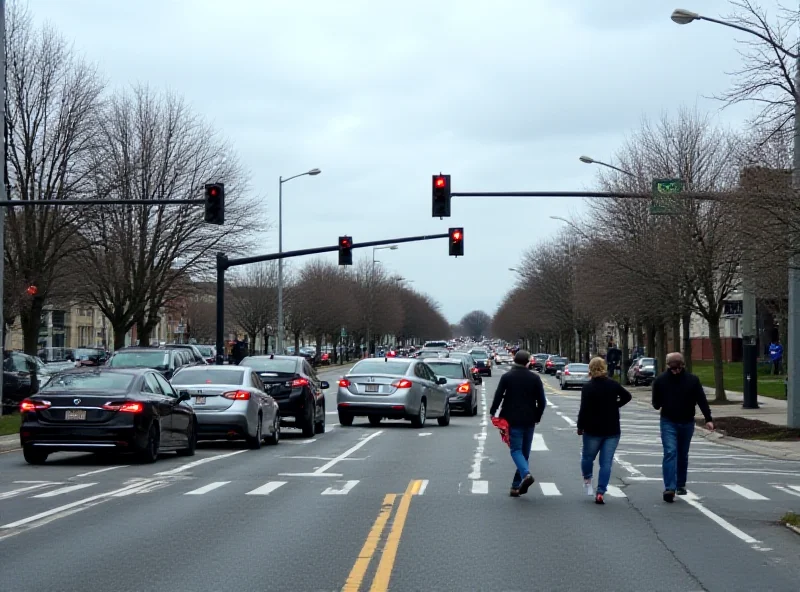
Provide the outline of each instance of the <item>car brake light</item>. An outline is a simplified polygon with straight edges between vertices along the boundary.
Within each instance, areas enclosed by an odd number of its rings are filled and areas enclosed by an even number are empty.
[[[392,386],[397,388],[400,389],[406,389],[410,388],[414,385],[413,384],[410,380],[405,379],[401,379],[392,383]]]
[[[477,367],[473,367],[472,369],[472,373],[478,373],[479,371],[479,369]]]
[[[222,395],[224,398],[232,400],[249,400],[251,396],[250,392],[245,390],[239,390],[227,392]]]
[[[470,390],[470,385],[468,382],[464,382],[457,387],[456,391],[459,393],[468,393]]]
[[[304,378],[298,378],[293,380],[290,384],[291,387],[294,388],[302,387],[308,385],[309,383],[308,379]]]
[[[546,363],[547,366],[552,366],[553,364],[552,362],[548,360]]]
[[[108,402],[101,406],[104,410],[132,413],[141,413],[144,409],[144,405],[140,402]]]
[[[52,404],[48,401],[34,401],[29,399],[25,399],[20,403],[19,408],[20,412],[27,412],[49,408]]]
[[[343,378],[338,381],[338,385],[341,387],[347,388],[348,387],[352,384],[351,383],[349,380]]]
[[[563,373],[565,375],[570,375],[570,373],[568,369],[565,369]]]

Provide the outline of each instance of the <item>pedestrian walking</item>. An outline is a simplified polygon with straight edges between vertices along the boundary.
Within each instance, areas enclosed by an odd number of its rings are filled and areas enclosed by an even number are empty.
[[[667,370],[656,378],[652,387],[652,404],[654,408],[661,411],[660,428],[663,451],[662,469],[664,485],[663,500],[672,504],[675,495],[686,495],[689,449],[695,426],[694,419],[698,405],[705,419],[707,429],[714,430],[713,420],[704,389],[698,377],[686,371],[682,354],[677,352],[668,354],[666,360]]]
[[[769,347],[769,353],[773,368],[773,375],[779,375],[783,374],[782,363],[783,348],[778,337],[772,341]]]
[[[508,423],[510,455],[516,467],[509,495],[514,498],[525,494],[534,482],[528,463],[536,424],[540,423],[546,404],[543,384],[540,377],[527,369],[531,354],[524,350],[520,350],[515,355],[512,368],[501,376],[489,413],[494,417],[500,409],[499,416]]]
[[[610,478],[614,455],[619,442],[621,433],[619,408],[630,402],[632,398],[631,394],[616,381],[609,377],[606,361],[600,357],[594,357],[589,364],[590,381],[582,387],[580,407],[577,422],[577,432],[582,438],[581,469],[584,481],[584,491],[589,496],[594,495],[596,504],[604,504],[604,498]],[[599,471],[596,491],[592,490],[594,460],[599,455]]]

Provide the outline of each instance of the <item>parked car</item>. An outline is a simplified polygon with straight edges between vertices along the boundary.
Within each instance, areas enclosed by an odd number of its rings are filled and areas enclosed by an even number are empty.
[[[107,354],[104,349],[96,348],[79,348],[74,350],[74,360],[77,366],[101,366],[105,364],[107,360]]]
[[[648,386],[654,381],[656,372],[655,365],[655,358],[647,358],[643,357],[634,361],[628,372],[628,381],[635,386],[639,386],[641,384]]]
[[[173,343],[171,344],[167,344],[163,347],[173,349],[182,349],[188,351],[191,355],[192,362],[197,365],[205,365],[210,363],[196,345],[192,344],[177,344]]]
[[[161,452],[174,451],[183,456],[195,455],[197,425],[193,409],[186,403],[189,395],[178,395],[161,373],[148,368],[117,369],[105,367],[74,368],[55,375],[39,393],[23,400],[20,406],[21,416],[20,441],[25,459],[29,464],[43,464],[51,453],[62,451],[76,451],[95,452],[110,451],[135,453],[143,462],[155,462]]]
[[[443,386],[449,397],[449,404],[451,409],[459,409],[471,416],[477,415],[478,409],[479,394],[471,375],[471,369],[463,359],[448,358],[437,360],[427,360],[427,364],[435,373],[439,377],[444,377],[448,380]]]
[[[566,365],[560,375],[560,386],[562,390],[566,390],[571,387],[576,386],[581,387],[585,384],[590,381],[589,370],[588,364],[578,363],[571,363]]]
[[[324,391],[329,388],[329,383],[319,379],[313,367],[305,358],[298,356],[260,355],[245,357],[240,364],[253,369],[264,384],[267,393],[278,402],[281,425],[301,429],[304,437],[310,438],[325,431],[326,420],[325,399]]]
[[[422,428],[429,417],[437,418],[439,425],[446,426],[450,423],[449,393],[441,387],[447,383],[446,377],[438,377],[426,362],[418,359],[385,358],[361,360],[338,382],[337,405],[339,421],[342,426],[350,426],[356,416],[367,416],[371,425],[378,426],[383,418],[410,420],[414,428]]]
[[[15,351],[4,351],[2,401],[3,414],[9,414],[16,409],[23,399],[36,393],[50,380],[53,373],[39,358]]]
[[[222,439],[245,439],[250,449],[260,449],[262,442],[278,444],[280,437],[280,415],[278,403],[265,392],[264,384],[252,368],[243,365],[186,366],[175,373],[170,382],[179,393],[187,393],[191,397],[188,402],[194,410],[198,425],[197,436],[199,440]]]
[[[200,352],[203,357],[208,364],[216,364],[216,350],[215,346],[199,344],[195,346]]]
[[[149,368],[159,371],[167,380],[171,379],[174,373],[179,369],[185,366],[194,365],[194,357],[184,350],[169,348],[152,348],[133,346],[119,349],[108,359],[107,366],[114,368]]]

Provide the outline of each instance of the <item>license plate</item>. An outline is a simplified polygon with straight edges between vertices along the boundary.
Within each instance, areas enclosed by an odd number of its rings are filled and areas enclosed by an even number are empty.
[[[199,396],[195,397],[195,404],[198,405],[205,405],[206,403],[206,397],[204,396]]]
[[[86,420],[86,410],[66,410],[65,415],[65,420]]]
[[[375,384],[367,384],[365,388],[365,392],[371,393],[375,393],[379,392],[379,385]]]

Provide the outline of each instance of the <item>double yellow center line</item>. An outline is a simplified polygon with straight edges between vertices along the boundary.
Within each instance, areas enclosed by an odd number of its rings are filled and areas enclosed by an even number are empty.
[[[412,497],[419,494],[423,480],[412,480],[397,504],[391,528],[382,549],[380,559],[369,592],[387,592],[401,537],[409,510]],[[343,588],[341,592],[359,592],[370,565],[383,537],[384,531],[397,501],[398,494],[387,494],[384,499],[378,516],[372,526],[363,546]]]

